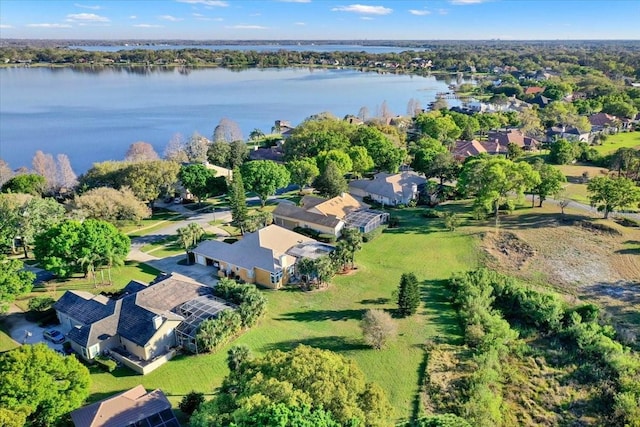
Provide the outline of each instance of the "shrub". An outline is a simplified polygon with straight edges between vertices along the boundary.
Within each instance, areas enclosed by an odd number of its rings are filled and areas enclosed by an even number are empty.
[[[624,217],[617,220],[616,221],[621,225],[627,227],[640,227],[640,221],[629,218]]]
[[[389,229],[390,228],[396,228],[400,226],[400,221],[399,217],[395,216],[390,216],[388,224]]]
[[[425,209],[421,214],[422,217],[425,218],[431,219],[432,218],[440,218],[440,212],[437,211],[433,209]]]
[[[320,233],[317,231],[309,228],[303,227],[296,227],[292,230],[295,232],[312,238],[317,239]]]
[[[38,296],[33,298],[29,301],[28,308],[32,311],[43,312],[51,308],[55,301],[54,299],[48,296]]]
[[[389,227],[385,224],[367,233],[363,233],[362,238],[365,243],[369,242],[373,240],[382,234],[385,229]]]
[[[113,372],[117,367],[117,363],[113,360],[109,358],[99,355],[94,358],[94,359],[97,364],[100,365],[101,368],[107,372]]]
[[[204,401],[204,394],[196,391],[191,391],[186,395],[182,398],[179,404],[179,409],[185,414],[189,417],[195,412]]]
[[[335,243],[336,241],[336,236],[332,234],[324,233],[317,235],[316,239],[321,242],[326,243]]]

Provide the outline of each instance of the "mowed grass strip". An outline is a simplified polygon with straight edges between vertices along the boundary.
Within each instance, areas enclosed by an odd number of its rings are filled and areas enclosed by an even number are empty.
[[[635,148],[640,149],[640,132],[626,132],[613,135],[609,135],[602,145],[594,146],[594,147],[599,154],[604,155],[614,152],[620,148]]]
[[[401,218],[401,228],[388,230],[375,240],[363,245],[363,250],[356,255],[358,269],[355,273],[336,277],[329,289],[305,293],[295,289],[265,291],[269,301],[267,315],[259,324],[216,353],[196,356],[180,356],[147,376],[134,375],[125,369],[117,370],[115,375],[93,371],[92,401],[142,383],[147,389],[162,388],[175,405],[184,394],[192,390],[210,393],[219,385],[226,374],[226,352],[231,345],[246,344],[258,355],[271,350],[288,350],[301,343],[335,351],[355,360],[364,372],[368,381],[375,381],[384,388],[395,410],[395,419],[406,419],[416,410],[415,401],[421,376],[425,340],[437,337],[447,340],[459,340],[460,333],[454,311],[447,303],[443,283],[452,273],[475,267],[478,262],[476,239],[464,229],[456,232],[445,231],[439,219],[422,219],[419,214],[423,209],[406,209],[392,212]],[[363,343],[359,322],[365,310],[372,308],[394,311],[396,306],[393,295],[403,272],[414,272],[422,282],[423,304],[416,315],[405,319],[397,319],[399,336],[383,350],[372,350]]]

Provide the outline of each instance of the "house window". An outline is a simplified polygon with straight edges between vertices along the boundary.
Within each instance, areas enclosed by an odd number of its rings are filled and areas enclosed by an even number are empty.
[[[282,270],[280,270],[275,273],[271,273],[270,277],[271,281],[272,284],[276,284],[280,282],[282,278],[283,273]]]
[[[254,271],[252,270],[247,270],[247,277],[251,279],[254,278]]]

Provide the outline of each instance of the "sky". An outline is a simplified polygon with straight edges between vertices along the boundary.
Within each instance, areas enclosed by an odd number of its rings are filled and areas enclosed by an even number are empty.
[[[595,39],[640,39],[640,0],[382,0],[378,1],[354,0],[95,0],[60,1],[0,0],[0,38],[63,39],[99,39],[254,40],[382,40],[481,40],[492,39],[515,40]]]

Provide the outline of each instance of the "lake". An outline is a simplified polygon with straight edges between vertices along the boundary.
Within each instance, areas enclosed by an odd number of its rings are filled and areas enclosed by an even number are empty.
[[[373,116],[384,100],[393,113],[405,115],[410,98],[418,99],[424,108],[434,100],[436,93],[448,91],[449,77],[426,77],[365,72],[349,69],[311,69],[303,68],[230,70],[226,69],[132,68],[109,67],[96,69],[52,68],[0,68],[0,156],[15,169],[21,166],[31,166],[31,160],[37,149],[52,154],[64,153],[68,155],[76,173],[81,174],[90,168],[93,162],[122,159],[131,143],[142,140],[151,143],[161,156],[172,136],[179,132],[186,138],[196,132],[210,138],[220,119],[226,116],[239,124],[246,138],[255,127],[268,134],[275,120],[288,120],[295,126],[310,115],[328,111],[339,117],[356,113],[365,105]]]

